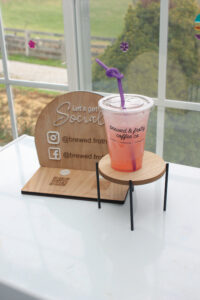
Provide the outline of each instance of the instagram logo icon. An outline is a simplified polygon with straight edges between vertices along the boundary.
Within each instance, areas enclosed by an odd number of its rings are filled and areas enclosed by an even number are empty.
[[[58,131],[48,131],[47,134],[47,140],[49,144],[59,144],[60,142],[60,136]]]

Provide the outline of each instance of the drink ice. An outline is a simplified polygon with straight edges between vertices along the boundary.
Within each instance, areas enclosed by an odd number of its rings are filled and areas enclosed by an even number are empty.
[[[119,171],[126,171],[130,172],[138,170],[142,167],[143,154],[144,154],[145,139],[147,128],[150,110],[153,105],[153,100],[148,97],[140,95],[125,95],[125,109],[121,108],[121,101],[119,95],[112,95],[102,98],[99,102],[99,106],[102,110],[104,118],[109,152],[111,160],[111,167]]]

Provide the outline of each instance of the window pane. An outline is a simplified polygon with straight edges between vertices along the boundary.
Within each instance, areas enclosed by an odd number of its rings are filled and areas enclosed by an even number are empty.
[[[6,92],[5,85],[0,84],[0,147],[6,144],[12,140],[12,132],[11,127],[10,116],[9,112],[7,96]]]
[[[148,123],[148,128],[146,138],[145,146],[145,150],[152,151],[152,152],[156,152],[156,132],[157,114],[157,107],[154,107],[152,111],[151,110],[150,115]]]
[[[4,77],[3,70],[2,60],[2,56],[1,47],[0,48],[0,78],[3,78]]]
[[[168,48],[167,78],[167,91],[166,95],[168,99],[185,100],[195,102],[200,102],[200,86],[199,82],[200,74],[200,63],[199,59],[200,49],[200,41],[195,35],[199,32],[194,30],[195,23],[195,19],[199,12],[200,6],[199,1],[187,0],[170,0],[169,19]]]
[[[43,81],[51,83],[60,83],[67,84],[66,59],[64,45],[64,32],[62,12],[62,0],[27,0],[25,1],[19,0],[13,1],[3,1],[1,3],[6,42],[9,62],[9,69],[10,77],[20,79],[35,81]]]
[[[160,0],[147,1],[143,0],[139,1],[122,0],[122,1],[115,0],[109,1],[104,1],[90,0],[91,22],[91,49],[93,65],[92,73],[93,89],[95,90],[109,92],[118,92],[116,79],[107,78],[103,69],[95,62],[95,58],[97,57],[110,67],[116,67],[124,74],[123,85],[125,93],[138,93],[153,97],[157,97],[158,74],[158,59],[159,37]],[[120,49],[120,45],[123,41],[128,43],[128,50],[125,52]],[[104,38],[110,38],[109,42]]]
[[[164,152],[164,159],[167,161],[191,166],[200,167],[200,154],[199,156],[200,142],[199,136],[200,128],[200,112],[189,111],[185,110],[171,109],[166,109],[165,118],[165,129]]]
[[[49,91],[30,88],[18,87],[13,87],[13,92],[15,107],[16,116],[17,120],[18,132],[19,136],[23,134],[34,135],[35,125],[38,117],[43,108],[50,102],[59,94],[64,92],[55,92]]]

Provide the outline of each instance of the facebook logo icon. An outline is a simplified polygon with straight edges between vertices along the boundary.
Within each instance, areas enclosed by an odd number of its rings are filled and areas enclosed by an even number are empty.
[[[54,160],[61,160],[61,153],[60,148],[50,147],[48,149],[48,153],[49,159]]]

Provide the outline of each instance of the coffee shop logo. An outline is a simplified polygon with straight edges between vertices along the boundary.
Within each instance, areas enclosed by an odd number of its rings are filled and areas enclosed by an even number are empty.
[[[58,116],[58,118],[54,121],[53,125],[57,127],[64,125],[66,123],[81,123],[88,124],[90,123],[95,124],[100,126],[104,125],[103,115],[102,114],[101,110],[99,110],[98,106],[84,106],[71,104],[71,102],[69,101],[65,101],[67,102],[62,103],[56,108],[56,112]]]
[[[143,133],[145,130],[145,126],[142,126],[137,128],[131,129],[133,128],[117,128],[111,125],[110,126],[110,130],[114,131],[116,133],[116,137],[123,141],[127,139],[133,139],[131,138],[135,139],[139,138],[141,133]]]

